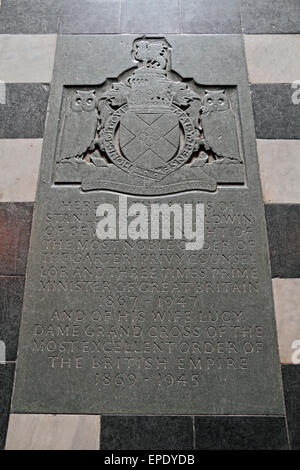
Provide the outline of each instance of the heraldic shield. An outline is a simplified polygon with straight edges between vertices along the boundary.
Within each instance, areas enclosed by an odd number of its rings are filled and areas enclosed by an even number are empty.
[[[128,112],[120,119],[120,149],[122,153],[128,160],[145,169],[154,169],[159,167],[173,158],[177,152],[179,147],[179,121],[177,116],[173,113],[167,111],[162,113],[132,112]]]
[[[59,147],[56,168],[56,181],[60,183],[66,181],[80,182],[82,191],[97,190],[107,190],[118,191],[129,194],[160,195],[192,190],[216,191],[217,183],[243,183],[244,173],[236,122],[236,117],[231,106],[229,94],[223,90],[207,91],[196,85],[192,87],[181,79],[175,80],[176,74],[171,71],[171,47],[164,38],[142,38],[134,41],[132,55],[136,65],[131,75],[127,74],[124,80],[114,81],[105,87],[92,90],[70,90],[64,105],[68,107],[62,118],[63,127],[59,140]]]

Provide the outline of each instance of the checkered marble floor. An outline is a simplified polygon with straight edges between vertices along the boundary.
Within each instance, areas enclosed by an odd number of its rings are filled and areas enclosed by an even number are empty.
[[[222,448],[242,448],[246,445],[243,439],[246,429],[249,437],[246,448],[287,448],[300,449],[300,400],[296,399],[300,392],[300,365],[293,365],[293,342],[300,339],[300,50],[300,0],[2,0],[0,10],[0,320],[0,337],[7,345],[7,365],[0,365],[0,447],[27,449],[48,448],[123,449],[217,449],[218,436],[227,436]],[[255,122],[260,171],[268,230],[270,258],[289,435],[289,443],[285,439],[285,421],[238,417],[234,418],[222,417],[159,417],[12,415],[8,420],[15,364],[31,223],[56,44],[57,34],[91,34],[115,33],[178,34],[243,34]],[[216,436],[213,443],[206,437],[210,434]],[[227,430],[234,428],[234,436]]]

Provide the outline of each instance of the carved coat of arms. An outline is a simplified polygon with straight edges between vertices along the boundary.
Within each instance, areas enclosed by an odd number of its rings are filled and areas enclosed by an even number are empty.
[[[203,89],[195,83],[195,87],[181,79],[173,80],[170,64],[171,48],[165,39],[143,38],[134,42],[132,54],[137,65],[132,74],[122,81],[114,82],[105,90],[74,89],[67,102],[67,108],[64,112],[59,140],[56,170],[57,181],[62,182],[72,181],[80,182],[82,190],[115,190],[130,194],[159,195],[191,190],[215,191],[218,183],[244,183],[244,173],[238,133],[237,118],[232,108],[229,93],[224,89]]]

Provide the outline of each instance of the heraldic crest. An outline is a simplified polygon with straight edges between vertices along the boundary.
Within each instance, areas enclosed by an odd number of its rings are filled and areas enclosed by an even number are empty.
[[[219,182],[244,184],[244,167],[240,149],[237,117],[232,108],[229,90],[213,88],[207,89],[196,84],[192,87],[182,79],[174,80],[176,73],[171,71],[171,47],[164,38],[142,38],[134,41],[132,55],[137,64],[132,73],[122,81],[113,82],[107,90],[74,89],[70,92],[61,122],[62,126],[58,142],[56,170],[56,182],[80,182],[82,190],[112,190],[130,194],[153,195],[167,194],[193,190],[215,191]]]

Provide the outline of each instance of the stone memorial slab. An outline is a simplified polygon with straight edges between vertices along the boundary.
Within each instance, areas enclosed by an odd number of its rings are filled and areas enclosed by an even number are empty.
[[[280,415],[284,413],[263,204],[259,178],[254,129],[242,38],[238,36],[149,36],[116,35],[112,36],[59,36],[51,92],[29,256],[16,377],[12,408],[15,413],[169,414]]]

